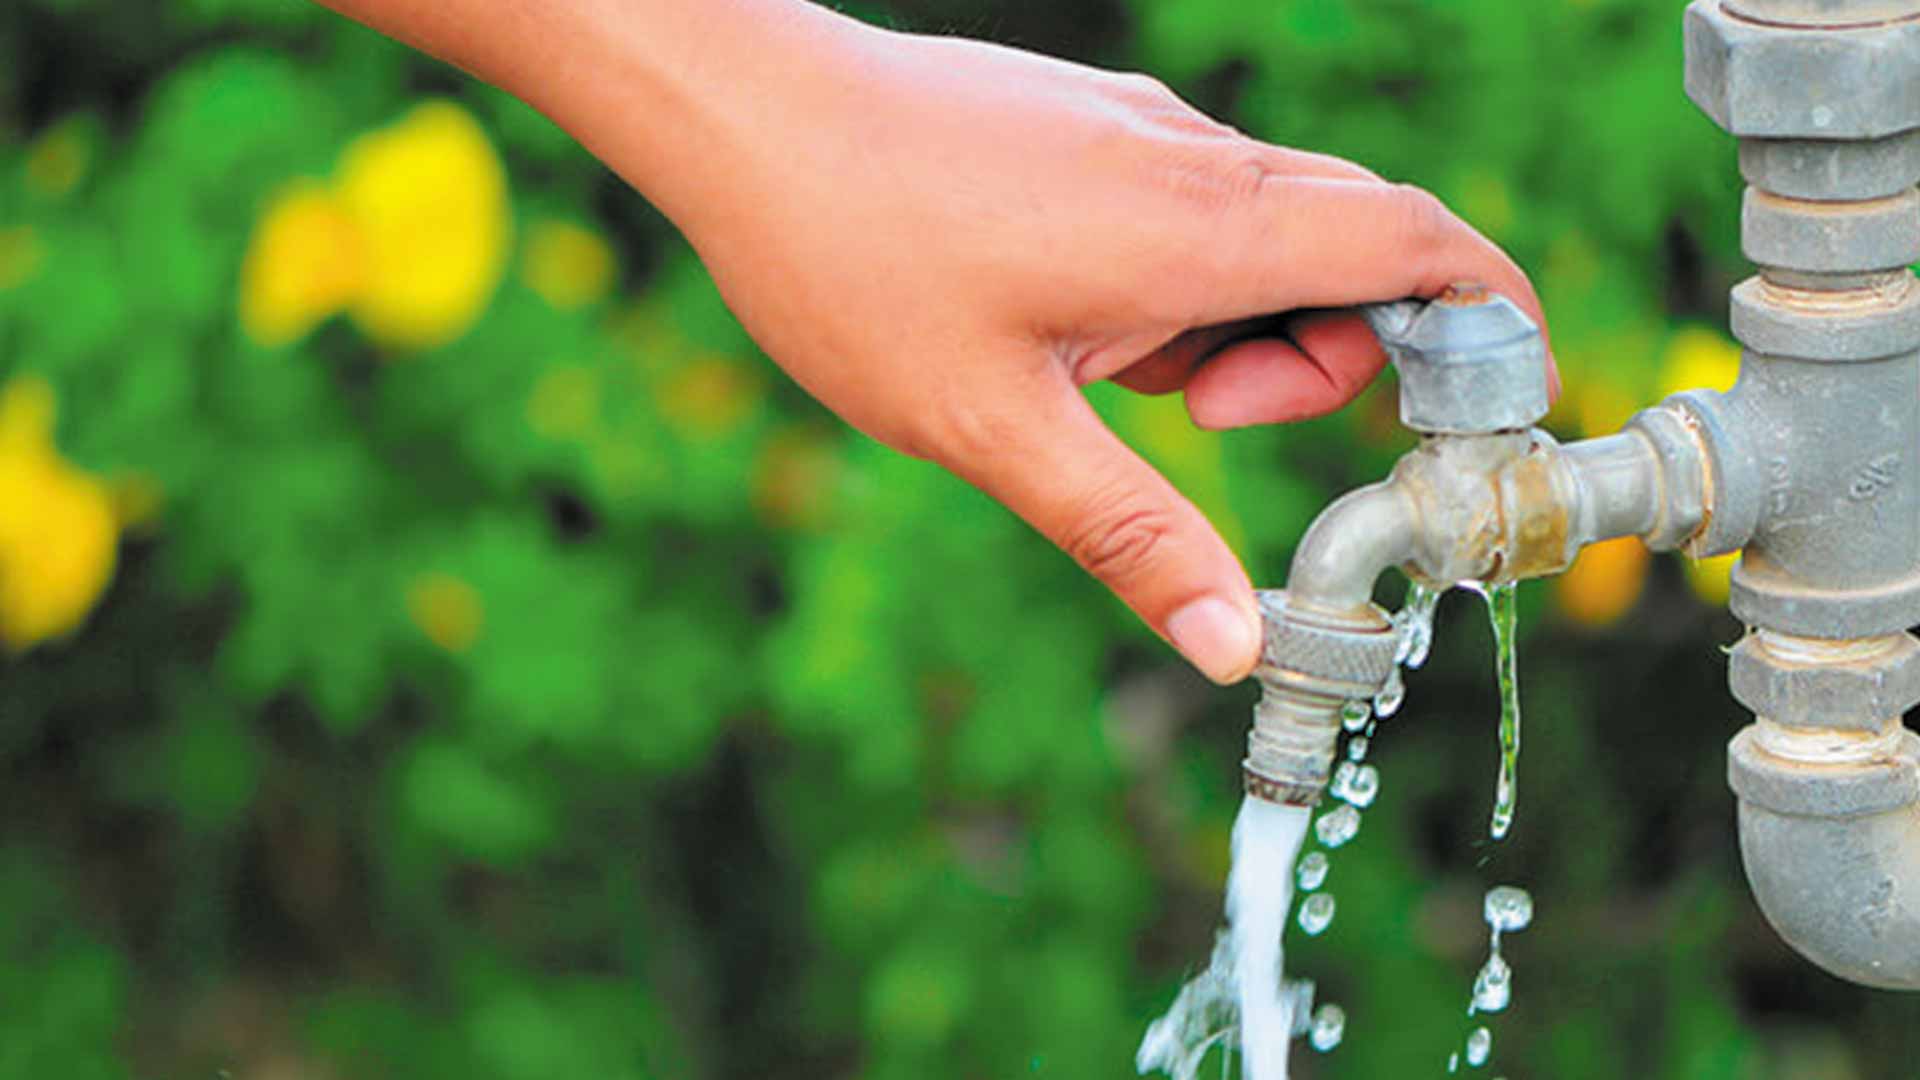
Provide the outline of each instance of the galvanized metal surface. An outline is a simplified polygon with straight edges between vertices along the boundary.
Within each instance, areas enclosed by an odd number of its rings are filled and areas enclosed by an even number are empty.
[[[1920,259],[1920,190],[1910,188],[1890,197],[1859,201],[1819,201],[1790,198],[1750,187],[1745,195],[1742,214],[1742,244],[1747,255],[1761,266],[1814,273],[1857,273],[1902,268]]]
[[[1550,404],[1544,343],[1532,321],[1509,300],[1482,287],[1456,287],[1422,308],[1396,305],[1379,309],[1369,319],[1399,374],[1402,422],[1412,430],[1432,434],[1480,434],[1528,429],[1546,415]]]
[[[1727,11],[1721,0],[1694,0],[1685,13],[1686,90],[1695,103],[1726,130],[1740,136],[1837,140],[1878,138],[1920,127],[1920,19],[1878,20],[1854,28],[1813,30],[1753,21]]]
[[[1558,572],[1586,542],[1638,534],[1661,546],[1677,546],[1699,530],[1705,514],[1706,458],[1692,425],[1680,409],[1650,409],[1628,433],[1563,447],[1539,430],[1508,426],[1519,416],[1529,424],[1545,412],[1545,353],[1537,330],[1509,303],[1478,290],[1457,290],[1433,305],[1379,305],[1364,312],[1402,366],[1406,412],[1444,427],[1483,427],[1477,434],[1431,433],[1397,463],[1389,480],[1344,495],[1317,518],[1297,547],[1286,590],[1261,594],[1266,646],[1257,675],[1263,687],[1244,763],[1247,791],[1259,798],[1311,805],[1327,785],[1344,703],[1376,694],[1393,671],[1394,638],[1385,614],[1369,602],[1378,574],[1397,564],[1419,579],[1450,584],[1464,579],[1497,582]],[[1519,386],[1518,390],[1469,396],[1471,385]]]
[[[1838,141],[1822,139],[1742,138],[1739,150],[1740,171],[1748,184],[1785,197],[1814,200],[1866,200],[1896,195],[1920,182],[1920,127],[1878,139]]]
[[[1750,185],[1743,213],[1743,245],[1761,272],[1732,293],[1731,329],[1746,347],[1738,384],[1728,395],[1692,394],[1714,465],[1714,505],[1759,505],[1752,537],[1734,574],[1730,606],[1753,629],[1731,655],[1729,686],[1757,717],[1729,746],[1729,781],[1739,799],[1741,851],[1756,897],[1770,922],[1794,948],[1834,974],[1873,986],[1920,989],[1920,740],[1900,723],[1903,712],[1920,702],[1920,642],[1905,631],[1920,621],[1920,491],[1913,460],[1920,451],[1920,289],[1905,267],[1920,251],[1920,4],[1908,0],[1697,0],[1686,13],[1687,92],[1711,117],[1742,139],[1741,168]]]
[[[1749,20],[1786,25],[1828,27],[1867,24],[1920,15],[1920,0],[1727,0],[1725,6],[1730,13]]]
[[[1920,640],[1907,633],[1837,642],[1823,639],[1797,639],[1768,630],[1755,629],[1737,644],[1729,657],[1729,685],[1735,698],[1756,714],[1775,723],[1794,727],[1879,732],[1890,717],[1898,717],[1920,702]]]

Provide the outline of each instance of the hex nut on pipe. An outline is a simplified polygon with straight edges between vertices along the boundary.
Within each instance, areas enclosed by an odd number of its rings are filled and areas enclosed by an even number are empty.
[[[1886,22],[1852,29],[1813,31],[1749,21],[1727,11],[1721,0],[1694,0],[1685,13],[1686,89],[1690,98],[1724,129],[1738,136],[1826,139],[1871,139],[1895,134],[1920,126],[1920,19]]]
[[[1782,289],[1755,276],[1735,286],[1731,295],[1730,322],[1733,335],[1752,351],[1766,355],[1839,362],[1877,359],[1911,352],[1920,342],[1920,289],[1914,288],[1911,274],[1903,270],[1882,289],[1871,292],[1860,290],[1846,295],[1809,293]]]
[[[1762,266],[1814,273],[1850,273],[1901,268],[1920,260],[1920,189],[1909,189],[1889,198],[1855,202],[1818,202],[1787,198],[1750,187],[1746,192],[1742,212],[1742,244],[1747,257]]]
[[[1909,634],[1890,636],[1884,649],[1848,663],[1797,663],[1766,647],[1764,633],[1751,632],[1736,645],[1729,658],[1729,683],[1734,697],[1756,714],[1781,725],[1877,732],[1887,720],[1920,703],[1920,641]]]
[[[1807,200],[1852,201],[1882,198],[1895,195],[1920,183],[1920,127],[1875,140],[1843,141],[1816,139],[1741,138],[1739,148],[1739,169],[1749,184],[1778,195]]]
[[[1912,16],[1920,12],[1920,3],[1915,0],[1726,0],[1725,7],[1731,13],[1752,21],[1797,26],[1831,28],[1864,25]]]

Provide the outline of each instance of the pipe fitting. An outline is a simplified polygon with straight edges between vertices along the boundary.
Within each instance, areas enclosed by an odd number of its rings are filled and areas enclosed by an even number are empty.
[[[1789,198],[1825,201],[1869,200],[1892,196],[1920,183],[1920,126],[1894,135],[1868,140],[1838,140],[1786,138],[1742,138],[1739,147],[1739,169],[1749,185]]]
[[[1270,590],[1258,594],[1265,636],[1260,667],[1255,671],[1263,691],[1249,735],[1243,774],[1248,794],[1282,804],[1310,806],[1317,802],[1328,783],[1343,710],[1349,700],[1372,698],[1394,671],[1397,635],[1387,614],[1370,603],[1341,613],[1317,606],[1291,603],[1286,591]]]
[[[1511,301],[1480,286],[1455,285],[1424,308],[1409,304],[1384,305],[1369,309],[1366,315],[1399,374],[1402,424],[1423,434],[1479,434],[1527,429],[1544,417],[1550,407],[1545,347],[1537,328]]]
[[[1900,269],[1920,260],[1920,190],[1909,188],[1885,198],[1842,202],[1796,199],[1750,186],[1745,193],[1742,211],[1742,246],[1748,257],[1765,269],[1772,278],[1779,269],[1810,274],[1857,274]]]
[[[1734,697],[1754,713],[1774,725],[1880,734],[1890,717],[1897,718],[1920,702],[1920,640],[1906,633],[1851,640],[1805,638],[1757,628],[1737,642],[1729,658],[1729,684]]]
[[[1694,0],[1685,12],[1686,90],[1691,99],[1724,129],[1738,136],[1843,140],[1880,138],[1920,127],[1920,18],[1878,19],[1844,29],[1821,23],[1812,28],[1744,18],[1722,0]]]
[[[1417,580],[1502,582],[1563,571],[1587,542],[1631,534],[1668,547],[1696,535],[1707,515],[1709,494],[1703,442],[1680,408],[1650,410],[1633,429],[1562,448],[1543,432],[1506,426],[1531,422],[1545,412],[1545,354],[1537,332],[1511,304],[1482,290],[1456,288],[1424,310],[1413,304],[1380,305],[1363,311],[1402,372],[1402,412],[1426,437],[1396,464],[1389,480],[1353,491],[1328,507],[1309,528],[1294,556],[1286,589],[1260,595],[1266,636],[1258,676],[1263,688],[1243,768],[1248,793],[1272,801],[1311,806],[1325,790],[1346,703],[1374,697],[1393,674],[1398,641],[1390,619],[1370,601],[1378,574],[1397,565]],[[1474,386],[1519,387],[1475,398]]]
[[[1737,734],[1729,746],[1729,782],[1739,800],[1739,841],[1749,880],[1763,915],[1789,945],[1820,967],[1843,979],[1885,989],[1920,989],[1920,845],[1913,841],[1920,833],[1920,737],[1899,727],[1898,717],[1890,719],[1883,748],[1862,760],[1847,740],[1833,740],[1826,761],[1795,760],[1769,750],[1758,723]]]
[[[1910,352],[1920,337],[1920,292],[1911,273],[1904,269],[1874,278],[1867,286],[1838,290],[1796,288],[1756,276],[1736,285],[1731,294],[1730,323],[1733,335],[1752,352],[1770,356],[1810,359],[1831,363],[1871,360]]]

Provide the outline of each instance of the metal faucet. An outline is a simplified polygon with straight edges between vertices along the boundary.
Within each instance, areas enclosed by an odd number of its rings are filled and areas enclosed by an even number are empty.
[[[1286,589],[1261,594],[1267,634],[1244,777],[1253,796],[1311,806],[1325,789],[1344,702],[1376,694],[1394,669],[1395,635],[1386,613],[1370,602],[1374,578],[1391,565],[1428,584],[1496,583],[1560,572],[1584,544],[1624,535],[1699,558],[1739,550],[1730,608],[1750,628],[1730,657],[1731,693],[1757,717],[1730,742],[1729,767],[1745,868],[1764,916],[1797,951],[1839,977],[1877,987],[1920,989],[1920,738],[1903,726],[1902,713],[1920,703],[1920,640],[1905,631],[1920,620],[1920,290],[1911,271],[1920,247],[1920,0],[1695,0],[1685,13],[1686,85],[1690,98],[1740,141],[1743,248],[1759,272],[1732,290],[1731,330],[1745,347],[1738,382],[1730,392],[1686,391],[1636,415],[1620,433],[1561,446],[1533,427],[1547,409],[1540,336],[1512,304],[1478,289],[1454,289],[1430,304],[1402,303],[1364,311],[1400,373],[1402,421],[1423,437],[1386,480],[1341,497],[1314,522],[1297,549]]]

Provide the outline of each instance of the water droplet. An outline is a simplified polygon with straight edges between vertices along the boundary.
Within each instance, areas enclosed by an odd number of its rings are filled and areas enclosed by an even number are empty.
[[[1459,1061],[1459,1055],[1457,1051],[1449,1055],[1447,1070],[1449,1074],[1458,1073]]]
[[[1343,1038],[1346,1019],[1344,1011],[1339,1005],[1327,1003],[1320,1006],[1314,1013],[1309,1035],[1310,1044],[1319,1052],[1327,1052],[1337,1047]]]
[[[1310,892],[1320,887],[1327,878],[1330,867],[1330,861],[1324,852],[1314,851],[1302,857],[1296,869],[1297,886],[1303,891]]]
[[[1308,896],[1301,904],[1298,915],[1298,924],[1302,930],[1310,936],[1317,936],[1326,930],[1333,920],[1336,908],[1336,901],[1331,893],[1317,892]]]
[[[1399,668],[1395,667],[1391,672],[1386,683],[1373,700],[1373,712],[1382,719],[1390,717],[1399,709],[1405,698],[1405,687]]]
[[[1354,699],[1346,702],[1342,707],[1341,714],[1343,726],[1347,732],[1357,732],[1363,729],[1371,718],[1370,706],[1365,700]]]
[[[1347,753],[1349,760],[1359,762],[1364,760],[1370,747],[1370,739],[1364,735],[1355,735],[1348,740]]]
[[[1482,1026],[1471,1031],[1466,1041],[1465,1056],[1467,1062],[1470,1066],[1477,1067],[1483,1066],[1488,1061],[1492,1046],[1492,1034],[1488,1027]]]
[[[1498,1012],[1506,1009],[1511,997],[1511,969],[1499,953],[1493,953],[1476,977],[1473,988],[1471,1011],[1486,1012]]]
[[[1394,618],[1399,636],[1396,652],[1396,662],[1410,669],[1417,669],[1426,661],[1431,645],[1434,614],[1443,590],[1412,583],[1409,589],[1406,604]]]
[[[1316,835],[1322,845],[1330,849],[1338,848],[1348,842],[1356,835],[1360,825],[1359,811],[1349,804],[1344,804],[1319,817],[1314,826]]]
[[[1333,795],[1359,809],[1366,809],[1376,800],[1379,790],[1379,772],[1374,766],[1343,762],[1336,771],[1329,788]]]
[[[1529,925],[1533,916],[1533,904],[1531,896],[1526,890],[1513,886],[1497,886],[1487,892],[1484,901],[1484,918],[1495,933],[1522,931]]]

